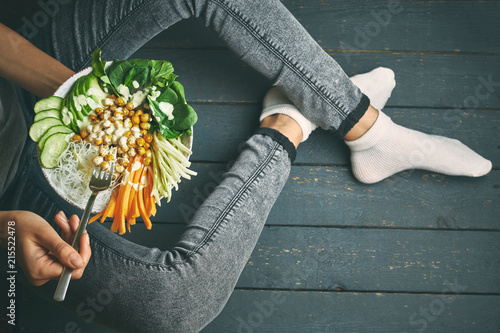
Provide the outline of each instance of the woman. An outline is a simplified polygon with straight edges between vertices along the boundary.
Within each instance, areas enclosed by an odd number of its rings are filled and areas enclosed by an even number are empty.
[[[165,1],[76,1],[59,5],[54,18],[31,38],[32,45],[2,25],[0,33],[0,76],[28,90],[31,94],[16,89],[17,95],[3,93],[1,98],[6,126],[0,135],[16,140],[2,156],[2,195],[0,201],[0,230],[5,234],[10,220],[15,222],[18,261],[30,282],[40,286],[40,292],[50,296],[55,291],[44,283],[51,279],[57,279],[64,265],[75,269],[74,277],[82,280],[71,285],[64,305],[90,321],[95,320],[119,331],[172,332],[197,332],[221,311],[254,247],[269,212],[287,179],[296,148],[317,125],[335,132],[352,150],[353,174],[362,182],[372,183],[409,168],[421,168],[453,175],[481,176],[489,172],[492,164],[457,141],[429,135],[399,127],[380,111],[394,86],[390,72],[368,74],[360,83],[361,90],[348,78],[336,62],[321,49],[279,1],[211,0]],[[39,168],[33,143],[26,139],[26,127],[32,120],[33,95],[44,97],[51,95],[60,84],[77,71],[89,65],[91,51],[101,48],[105,59],[126,58],[156,34],[182,19],[193,16],[201,18],[242,59],[269,78],[279,89],[273,89],[265,96],[261,127],[246,143],[238,159],[219,185],[198,210],[177,245],[170,251],[161,251],[132,244],[95,223],[89,226],[90,246],[87,235],[82,236],[80,252],[76,252],[68,245],[81,213],[66,203],[48,186]],[[111,295],[112,300],[104,306],[96,303],[101,295]],[[414,158],[426,141],[425,160]],[[156,309],[144,315],[136,315],[139,308]],[[55,231],[52,220],[55,215],[54,223],[61,228],[62,240]],[[13,87],[2,80],[2,92]],[[381,77],[384,83],[380,86],[373,82]]]

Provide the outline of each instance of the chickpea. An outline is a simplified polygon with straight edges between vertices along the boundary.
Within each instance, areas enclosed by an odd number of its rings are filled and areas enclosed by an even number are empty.
[[[129,138],[132,136],[132,132],[130,130],[126,131],[123,135],[124,137]]]
[[[115,160],[115,156],[113,154],[109,154],[105,156],[104,160],[108,162],[114,161]]]
[[[128,156],[133,157],[135,157],[137,153],[134,148],[130,148],[128,152]]]
[[[134,104],[132,102],[128,102],[125,106],[126,109],[130,110],[134,109]]]
[[[132,123],[130,119],[131,118],[126,118],[128,119],[125,119],[123,123],[124,127],[129,128],[133,127],[132,126]]]
[[[138,109],[140,110],[137,110],[135,114],[139,116],[143,115],[144,113],[142,109]]]
[[[99,155],[103,157],[109,154],[109,148],[106,146],[101,146],[101,148],[99,150]]]
[[[103,112],[101,119],[107,119],[111,116],[111,112],[108,110],[107,110]]]
[[[134,147],[136,143],[136,142],[135,138],[132,137],[128,138],[127,143],[127,145],[130,147]]]
[[[110,165],[109,166],[109,162],[105,161],[101,162],[103,163],[99,163],[101,164],[99,165],[101,169],[105,170],[109,169]]]
[[[149,157],[145,157],[143,161],[144,165],[147,166],[151,165],[152,159]]]
[[[111,134],[109,134],[103,137],[105,138],[103,139],[105,144],[110,145],[113,143],[113,138]]]
[[[116,97],[114,94],[112,94],[108,96],[108,98],[113,100],[117,98]]]
[[[93,164],[97,166],[101,164],[104,160],[102,156],[95,156],[92,160]]]
[[[103,114],[104,110],[100,107],[96,108],[94,112],[95,112],[96,115],[99,116],[102,114]]]
[[[141,156],[142,156],[146,154],[146,149],[143,147],[139,147],[137,150],[138,154]]]
[[[146,143],[144,139],[141,137],[137,139],[136,144],[141,147],[144,146],[145,142]]]
[[[117,164],[119,165],[115,165],[115,172],[119,174],[123,173],[125,170],[125,168],[121,165]]]
[[[144,138],[147,143],[151,143],[153,140],[153,135],[151,134],[146,134],[145,133]]]
[[[144,142],[146,143],[142,146],[146,149],[149,149],[150,147],[150,143]]]
[[[90,121],[94,123],[98,122],[98,118],[96,114],[90,114],[88,117]]]
[[[134,110],[130,110],[128,115],[130,118],[134,116],[135,115],[135,111]]]
[[[141,122],[149,122],[151,118],[149,113],[145,113],[140,116],[141,120]]]
[[[147,149],[146,153],[146,157],[152,158],[150,157],[152,157],[152,153],[150,149]]]
[[[124,158],[124,160],[123,158],[121,164],[125,169],[129,164],[130,163],[128,159]]]
[[[115,111],[117,109],[117,105],[111,105],[109,108],[110,111]]]
[[[117,97],[115,100],[115,105],[122,107],[125,106],[125,102],[123,98],[121,97]]]
[[[139,124],[141,122],[140,119],[139,114],[138,116],[136,112],[136,116],[135,114],[132,118],[132,123],[135,124]]]
[[[144,130],[149,130],[151,125],[150,124],[149,122],[141,122],[140,124],[140,128]]]
[[[84,139],[88,137],[87,136],[89,135],[89,133],[86,129],[82,129],[80,132],[80,136]]]
[[[76,134],[75,134],[72,139],[74,140],[72,141],[79,143],[77,142],[81,142],[82,138],[80,135]]]
[[[99,146],[103,144],[103,138],[101,137],[99,137],[94,140],[94,144],[97,146]]]
[[[140,135],[142,136],[146,135],[148,131],[144,129],[140,131]]]
[[[125,108],[122,112],[123,112],[124,117],[129,115],[130,110],[129,112],[129,110]]]

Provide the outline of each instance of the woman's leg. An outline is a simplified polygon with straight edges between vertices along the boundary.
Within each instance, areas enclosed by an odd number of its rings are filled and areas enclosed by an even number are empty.
[[[369,101],[351,81],[337,63],[327,55],[279,0],[252,1],[240,0],[186,0],[182,1],[162,0],[77,1],[61,5],[55,19],[47,26],[43,28],[31,39],[35,44],[58,59],[70,68],[77,70],[89,65],[91,52],[96,48],[101,48],[105,59],[123,58],[129,56],[155,35],[182,19],[190,17],[199,17],[242,59],[283,89],[283,90],[312,122],[326,129],[335,131],[341,139],[357,123],[369,106]]]
[[[71,283],[66,299],[62,304],[86,320],[98,322],[122,332],[196,332],[210,322],[222,309],[233,290],[237,280],[253,249],[272,206],[288,178],[291,162],[295,152],[294,145],[277,131],[267,129],[250,137],[244,146],[240,156],[229,171],[225,174],[221,183],[198,210],[174,248],[169,251],[163,251],[134,244],[114,234],[98,223],[89,224],[88,231],[91,239],[92,257],[82,278]],[[66,203],[47,185],[39,171],[37,160],[30,159],[15,183],[0,202],[0,209],[17,209],[34,211],[50,222],[58,209],[63,209],[67,215],[74,213],[80,214]],[[36,289],[49,299],[53,295],[55,283],[50,283]],[[302,136],[288,134],[294,143],[298,144]],[[275,124],[271,122],[266,126],[278,128],[284,123]]]
[[[150,1],[109,1],[103,11],[96,10],[100,3],[75,2],[76,12],[85,13],[94,8],[94,15],[86,14],[81,20],[78,15],[69,16],[72,24],[84,31],[67,53],[67,47],[64,53],[72,59],[79,59],[79,68],[88,63],[89,57],[85,55],[100,46],[110,57],[129,55],[151,37],[181,19],[193,16],[200,17],[235,53],[278,86],[312,123],[333,131],[341,138],[345,138],[351,150],[354,175],[362,182],[371,183],[379,181],[400,171],[413,168],[420,168],[452,175],[481,176],[489,172],[492,164],[461,143],[441,137],[430,136],[395,125],[383,113],[379,118],[379,111],[369,105],[369,99],[351,82],[337,63],[328,55],[321,48],[278,0],[255,1],[237,0],[209,0],[175,1],[154,0]],[[71,41],[65,29],[55,30],[59,34],[55,41],[63,41],[65,45]],[[359,141],[370,129],[372,134]],[[139,18],[152,18],[145,24]],[[373,126],[378,119],[380,126]],[[374,146],[374,138],[380,143]],[[422,140],[427,144],[423,149]],[[91,36],[85,35],[91,30]],[[56,44],[56,50],[62,48]]]

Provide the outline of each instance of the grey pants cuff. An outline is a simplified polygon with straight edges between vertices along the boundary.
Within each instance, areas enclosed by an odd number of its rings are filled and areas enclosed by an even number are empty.
[[[292,142],[285,136],[277,130],[269,128],[261,127],[255,133],[255,134],[259,134],[266,135],[270,137],[277,142],[283,146],[283,147],[287,152],[291,162],[292,164],[295,160],[296,156],[296,149]]]

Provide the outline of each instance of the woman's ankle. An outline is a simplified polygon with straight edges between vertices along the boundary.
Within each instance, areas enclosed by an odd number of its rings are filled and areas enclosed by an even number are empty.
[[[302,129],[298,123],[292,118],[284,114],[277,113],[266,117],[262,120],[260,127],[275,129],[289,139],[292,144],[297,148],[303,138]]]
[[[348,141],[352,141],[357,139],[364,135],[373,125],[376,121],[380,112],[371,105],[370,105],[366,112],[357,124],[344,136],[344,140]]]

